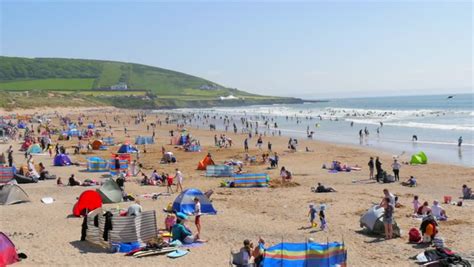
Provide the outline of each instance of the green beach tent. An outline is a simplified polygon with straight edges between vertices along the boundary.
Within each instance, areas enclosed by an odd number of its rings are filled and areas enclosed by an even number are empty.
[[[412,155],[410,162],[410,164],[427,164],[428,160],[426,155],[423,151],[420,152],[416,154]]]

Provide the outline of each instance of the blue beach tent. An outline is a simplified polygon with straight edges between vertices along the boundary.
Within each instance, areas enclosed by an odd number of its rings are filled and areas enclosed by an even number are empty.
[[[191,214],[194,212],[195,208],[194,198],[198,198],[201,204],[201,213],[215,215],[217,212],[212,205],[208,198],[198,189],[190,188],[182,192],[175,200],[172,207],[173,211],[180,212],[187,214]]]

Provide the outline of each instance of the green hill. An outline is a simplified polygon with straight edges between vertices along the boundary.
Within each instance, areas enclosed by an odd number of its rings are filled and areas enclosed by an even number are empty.
[[[6,57],[0,56],[0,89],[4,97],[12,99],[11,103],[22,106],[14,93],[28,91],[45,91],[52,92],[48,96],[55,95],[64,97],[72,93],[75,100],[88,96],[87,102],[93,99],[101,103],[124,107],[144,107],[149,108],[172,107],[187,107],[215,105],[234,105],[268,103],[285,103],[298,100],[278,97],[259,96],[235,89],[227,88],[214,82],[190,75],[166,69],[138,64],[121,62],[79,59],[49,58],[32,58]],[[129,89],[125,91],[110,91],[111,87],[118,84],[126,84]],[[218,96],[226,96],[231,94],[241,99],[237,100],[229,100],[218,102]],[[37,93],[36,95],[40,97],[45,94]],[[9,100],[0,101],[1,105]],[[118,101],[126,103],[115,103]]]

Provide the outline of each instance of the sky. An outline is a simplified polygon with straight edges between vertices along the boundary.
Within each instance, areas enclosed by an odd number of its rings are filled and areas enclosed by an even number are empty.
[[[0,0],[0,54],[5,56],[103,59],[139,63],[170,69],[205,78],[225,86],[262,94],[314,98],[400,95],[473,92],[473,34],[472,21],[473,5],[471,1],[351,1],[273,2],[239,1],[195,2],[121,1],[46,1]]]

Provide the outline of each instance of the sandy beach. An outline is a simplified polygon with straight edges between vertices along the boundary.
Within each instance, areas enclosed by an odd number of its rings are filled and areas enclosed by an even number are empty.
[[[311,237],[317,242],[344,241],[348,251],[348,266],[414,266],[415,262],[411,258],[424,250],[408,242],[408,229],[419,228],[421,221],[411,218],[413,196],[418,195],[421,202],[437,200],[442,201],[447,194],[457,201],[461,194],[461,185],[474,186],[474,168],[434,163],[423,165],[403,165],[401,169],[401,182],[412,175],[418,178],[418,187],[404,187],[398,183],[378,184],[373,181],[353,182],[369,178],[367,163],[370,156],[380,156],[384,169],[391,173],[392,154],[359,147],[346,146],[320,142],[316,140],[299,140],[298,151],[293,153],[287,150],[288,137],[266,136],[263,142],[272,141],[273,150],[280,154],[280,167],[284,166],[293,172],[293,186],[239,189],[219,187],[222,179],[205,177],[203,171],[196,170],[197,164],[208,152],[212,153],[215,163],[222,163],[226,160],[244,160],[243,141],[247,135],[227,132],[235,144],[230,148],[217,149],[214,145],[214,135],[226,132],[203,129],[188,128],[189,133],[201,142],[202,152],[186,152],[170,143],[169,131],[176,128],[176,124],[164,124],[156,128],[155,144],[147,146],[147,153],[140,153],[140,161],[144,167],[143,171],[149,175],[154,169],[172,174],[177,167],[184,173],[184,188],[199,188],[202,192],[213,189],[212,202],[218,213],[202,217],[202,238],[210,241],[199,248],[193,248],[187,256],[173,260],[163,256],[159,256],[137,259],[118,253],[112,254],[87,242],[80,241],[82,219],[70,217],[76,198],[91,187],[58,187],[54,180],[44,181],[34,184],[21,185],[32,202],[0,207],[0,230],[8,234],[18,250],[28,255],[27,259],[15,265],[20,266],[137,266],[141,265],[164,266],[229,266],[230,251],[241,249],[243,239],[250,239],[255,243],[261,235],[269,246],[283,241],[302,242]],[[24,114],[41,113],[66,115],[76,121],[79,113],[87,115],[86,124],[95,120],[106,120],[112,127],[116,143],[129,141],[133,143],[136,136],[151,136],[151,128],[148,132],[145,125],[156,121],[158,115],[163,120],[163,115],[148,114],[146,123],[135,125],[131,116],[136,115],[138,111],[109,108],[91,109],[60,109],[19,111]],[[442,203],[450,219],[439,223],[439,235],[444,238],[447,247],[474,259],[474,200],[465,200],[462,207]],[[360,216],[371,206],[381,201],[384,187],[397,195],[403,207],[395,209],[395,219],[402,230],[402,237],[386,241],[382,239],[362,233],[359,224]],[[109,159],[119,146],[114,146],[105,151],[94,151],[89,155],[71,155],[72,161],[81,163],[81,166],[55,167],[49,155],[37,155],[33,157],[35,163],[43,162],[50,173],[62,177],[64,182],[73,173],[81,181],[87,178],[101,180],[102,173],[85,173],[86,157],[94,155]],[[328,205],[326,213],[329,229],[324,232],[309,228],[308,207],[311,203]],[[162,196],[155,200],[140,198],[144,210],[156,210],[158,227],[163,228],[166,214],[162,210],[179,195],[175,193],[170,196]],[[134,178],[125,185],[126,192],[133,195],[166,192],[166,187],[156,186],[141,186]],[[322,164],[329,164],[334,160],[363,167],[361,171],[330,173],[322,168]],[[251,173],[267,172],[273,181],[280,181],[279,169],[267,169],[269,164],[243,166],[245,171]],[[23,152],[18,151],[22,142],[19,140],[0,145],[0,151],[5,152],[11,143],[14,148],[14,159],[17,166],[26,162]],[[177,157],[177,164],[160,164],[162,145]],[[319,182],[336,189],[337,193],[315,194],[309,190]],[[249,140],[250,155],[262,155],[255,145],[256,138]],[[56,201],[51,205],[41,204],[41,197],[52,196]],[[71,146],[78,143],[76,138],[70,141],[60,141],[72,153]],[[111,119],[115,114],[121,118],[120,125]],[[59,126],[58,118],[53,116],[52,125]],[[119,203],[120,208],[127,208],[131,203]],[[130,137],[125,136],[123,123],[125,123]],[[410,155],[404,155],[400,160],[408,162]],[[315,152],[304,152],[306,146],[311,147]],[[0,115],[7,115],[13,112],[0,111]],[[194,224],[189,221],[188,226],[194,231]],[[53,144],[58,139],[54,135]]]

